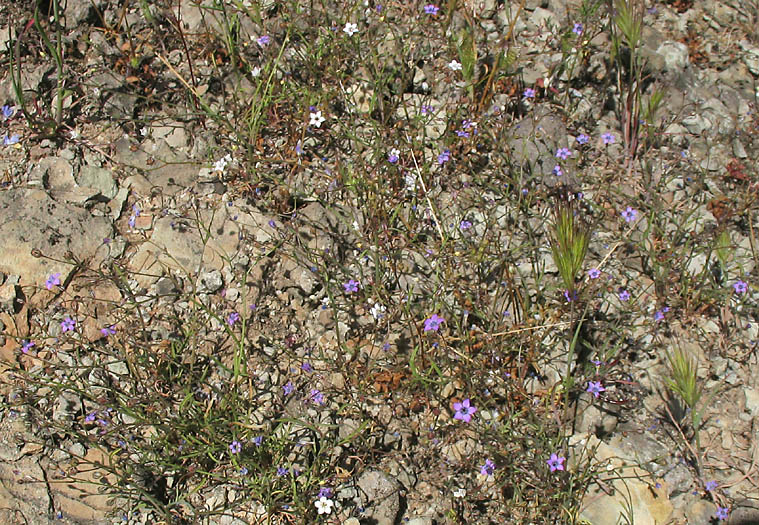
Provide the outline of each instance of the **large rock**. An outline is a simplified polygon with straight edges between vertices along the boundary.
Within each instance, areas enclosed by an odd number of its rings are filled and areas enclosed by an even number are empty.
[[[0,193],[0,237],[4,246],[0,253],[0,272],[19,275],[21,286],[33,284],[43,286],[48,275],[60,272],[62,282],[72,266],[55,260],[65,260],[68,251],[80,260],[94,259],[91,264],[99,263],[98,258],[107,256],[107,250],[98,250],[103,244],[104,239],[112,237],[112,226],[108,219],[101,217],[93,217],[84,209],[54,201],[45,191],[38,189],[14,189]],[[44,257],[34,257],[32,250],[39,250]]]
[[[379,525],[394,525],[398,519],[401,506],[400,496],[401,484],[393,477],[383,472],[376,470],[368,470],[363,473],[357,483],[362,495],[367,500],[366,513],[372,523]]]
[[[586,435],[576,435],[571,438],[570,444],[574,449],[575,456],[593,451],[594,463],[608,466],[608,471],[601,475],[605,486],[592,485],[583,497],[581,518],[595,525],[616,525],[632,513],[636,525],[663,525],[668,522],[674,508],[668,498],[666,486],[651,479],[650,475],[639,467],[640,460],[630,457],[624,447],[617,447],[603,442],[591,434]]]

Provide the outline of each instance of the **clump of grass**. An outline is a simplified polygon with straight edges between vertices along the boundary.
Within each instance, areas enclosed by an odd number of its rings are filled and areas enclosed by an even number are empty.
[[[673,352],[666,352],[669,376],[664,379],[667,389],[685,405],[690,416],[690,422],[696,444],[696,450],[700,450],[700,435],[701,419],[704,407],[700,405],[703,393],[702,387],[698,379],[697,370],[698,366],[696,360],[680,347]]]
[[[551,242],[551,248],[552,254],[565,288],[569,294],[574,294],[576,290],[576,277],[581,270],[586,256],[590,239],[590,229],[578,215],[578,211],[573,204],[573,200],[566,199],[561,201],[554,209]]]

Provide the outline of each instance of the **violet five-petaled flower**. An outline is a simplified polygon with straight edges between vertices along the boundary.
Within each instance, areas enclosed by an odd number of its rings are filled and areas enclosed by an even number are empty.
[[[707,492],[711,492],[715,490],[718,486],[718,485],[717,481],[711,480],[713,481],[708,481],[705,485],[705,489]]]
[[[468,397],[461,402],[454,403],[453,407],[455,411],[454,418],[467,423],[471,421],[472,416],[477,410],[476,406],[471,405],[471,401]]]
[[[310,398],[315,404],[320,405],[324,404],[324,395],[317,389],[311,389],[309,396]]]
[[[565,147],[563,147],[558,149],[555,155],[558,158],[565,160],[571,156],[571,150]]]
[[[725,520],[728,518],[729,510],[727,507],[721,507],[717,506],[717,510],[715,513],[715,518],[719,520]]]
[[[658,322],[664,319],[664,314],[669,311],[669,307],[664,307],[654,313],[654,320]]]
[[[433,15],[437,15],[439,11],[439,7],[433,4],[428,4],[424,6],[424,10],[425,14]]]
[[[575,23],[572,30],[577,36],[581,35],[583,31],[583,24],[578,22],[579,23]]]
[[[424,325],[424,332],[431,331],[438,331],[441,325],[445,320],[441,317],[434,313],[432,316],[425,320]]]
[[[31,348],[35,346],[35,342],[31,340],[24,340],[22,346],[22,352],[26,354],[27,353],[28,353]]]
[[[67,317],[59,324],[61,324],[62,330],[64,333],[69,331],[73,331],[76,324],[75,320],[69,317]]]
[[[101,334],[107,337],[116,333],[114,325],[109,326],[101,328],[100,330]]]
[[[343,285],[346,293],[350,293],[357,292],[358,290],[359,282],[352,279],[345,283]]]
[[[590,381],[586,390],[586,392],[593,394],[595,398],[599,397],[600,393],[606,390],[602,385],[600,381]]]
[[[589,141],[589,136],[585,134],[580,134],[576,139],[577,142],[582,145],[587,144]]]
[[[599,269],[597,268],[590,268],[592,269],[588,270],[588,275],[591,279],[595,279],[599,277],[601,273]]]
[[[566,459],[565,457],[559,457],[556,453],[552,453],[550,457],[547,461],[549,467],[551,472],[560,471],[565,470],[564,463]]]
[[[748,286],[746,282],[742,280],[738,280],[737,282],[733,284],[733,288],[735,293],[738,294],[742,294],[747,292],[748,288]]]
[[[446,149],[437,156],[438,163],[442,165],[449,161],[451,157],[450,150]]]
[[[50,290],[55,286],[60,285],[60,277],[61,273],[57,273],[50,275],[47,279],[45,284],[47,289]]]
[[[564,175],[563,174],[563,172],[560,166],[558,164],[556,165],[555,165],[552,171],[553,175],[558,176]]]
[[[630,293],[626,290],[622,289],[619,293],[619,299],[622,301],[626,301],[630,299]]]
[[[536,97],[536,93],[535,89],[531,88],[526,88],[523,93],[523,98],[528,99]]]
[[[234,326],[235,323],[240,319],[240,315],[236,312],[233,312],[229,314],[227,318],[227,322],[230,326]]]
[[[612,144],[615,142],[615,135],[609,132],[607,132],[603,134],[602,133],[601,137],[605,145]]]
[[[267,35],[263,35],[257,39],[257,42],[259,46],[263,47],[269,44],[271,40],[271,38]]]
[[[622,217],[624,218],[627,223],[631,222],[635,220],[637,216],[637,210],[633,209],[634,208],[628,206],[625,210],[621,212]]]
[[[233,454],[237,454],[241,451],[242,447],[240,442],[236,440],[233,440],[231,444],[229,446],[230,452]]]
[[[486,459],[485,464],[480,467],[480,471],[481,475],[487,476],[491,476],[494,472],[496,467],[494,462],[490,459]]]

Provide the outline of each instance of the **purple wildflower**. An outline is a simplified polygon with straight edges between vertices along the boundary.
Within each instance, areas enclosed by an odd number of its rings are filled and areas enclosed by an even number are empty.
[[[552,453],[550,457],[547,461],[549,467],[551,472],[560,471],[565,470],[564,463],[566,459],[565,457],[559,457],[556,453]]]
[[[359,283],[359,282],[352,279],[348,281],[349,282],[343,284],[346,293],[353,293],[358,291]]]
[[[480,474],[485,476],[489,476],[493,475],[495,468],[495,464],[492,460],[488,459],[486,459],[485,464],[480,467]]]
[[[625,221],[629,223],[635,220],[638,214],[637,210],[633,209],[633,208],[628,206],[621,214]]]
[[[35,342],[31,340],[26,340],[22,341],[22,352],[26,354],[27,353],[28,353],[31,348],[35,346]]]
[[[69,317],[67,317],[60,323],[64,333],[69,331],[73,331],[76,324],[75,320]]]
[[[578,22],[579,23],[575,23],[573,27],[572,32],[579,36],[580,35],[582,34],[583,30],[583,24]]]
[[[593,394],[595,398],[599,397],[600,393],[606,390],[602,385],[600,381],[590,381],[586,390],[586,392]]]
[[[271,42],[271,38],[267,35],[261,35],[257,40],[257,44],[262,47],[266,46]]]
[[[237,454],[241,451],[242,447],[240,442],[236,440],[234,440],[229,446],[230,452],[233,454]]]
[[[591,279],[595,279],[598,278],[601,274],[600,270],[597,268],[592,268],[588,271],[588,275]]]
[[[450,150],[446,149],[438,155],[437,160],[440,165],[442,165],[449,161],[451,157]]]
[[[470,399],[466,397],[462,402],[458,402],[454,403],[453,407],[455,411],[454,419],[460,420],[466,423],[470,422],[472,416],[477,410],[476,406],[471,405]]]
[[[609,132],[607,132],[603,134],[602,133],[601,137],[605,145],[613,144],[616,140],[615,135]]]
[[[665,307],[655,312],[654,316],[654,320],[657,322],[662,321],[664,318],[664,314],[669,311],[669,307]]]
[[[107,337],[116,333],[114,325],[109,326],[101,328],[100,331],[103,336]]]
[[[310,400],[316,404],[320,405],[324,404],[324,395],[317,389],[311,389],[309,396]]]
[[[627,290],[623,289],[621,289],[618,294],[619,299],[622,301],[628,301],[630,298],[630,294]]]
[[[590,138],[588,135],[584,134],[580,134],[576,139],[577,140],[578,144],[583,145],[588,143]]]
[[[528,99],[535,98],[536,94],[536,93],[535,89],[531,88],[526,88],[523,93],[523,97],[524,99]]]
[[[715,518],[721,521],[727,519],[728,517],[729,512],[729,508],[725,507],[722,507],[718,506],[716,511],[715,514]]]
[[[289,395],[293,392],[295,388],[292,382],[288,381],[283,387],[284,396],[288,396]]]
[[[45,285],[48,290],[52,290],[53,286],[57,286],[61,284],[60,277],[61,273],[57,273],[50,275],[47,279]]]
[[[748,286],[746,282],[742,280],[738,280],[737,282],[733,284],[733,288],[735,293],[740,295],[746,293],[748,289]]]
[[[445,320],[445,319],[441,317],[434,313],[432,316],[425,320],[424,325],[424,332],[431,331],[438,331],[441,325]]]
[[[439,11],[439,7],[433,4],[428,4],[424,6],[424,10],[425,14],[433,15],[437,15]]]
[[[233,312],[229,314],[227,318],[227,322],[230,326],[234,326],[235,323],[240,319],[240,315],[236,312]]]
[[[562,159],[560,160],[565,160],[571,156],[572,152],[568,148],[564,147],[558,149],[555,155],[556,157]]]

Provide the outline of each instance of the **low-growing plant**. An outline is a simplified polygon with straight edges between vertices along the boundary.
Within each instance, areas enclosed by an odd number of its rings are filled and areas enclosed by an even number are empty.
[[[553,222],[551,233],[551,248],[552,254],[565,288],[571,296],[576,290],[576,277],[582,268],[587,252],[590,239],[590,229],[578,215],[578,209],[573,205],[574,201],[566,199],[559,202],[554,209]]]
[[[696,450],[700,450],[700,433],[702,413],[705,407],[701,404],[703,393],[703,389],[699,381],[697,371],[698,364],[692,356],[680,347],[671,352],[666,352],[669,376],[664,379],[665,385],[671,394],[681,401],[687,408],[696,445]]]

